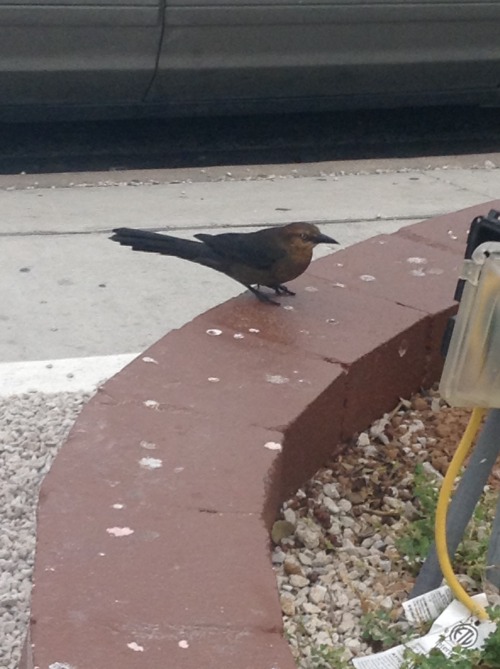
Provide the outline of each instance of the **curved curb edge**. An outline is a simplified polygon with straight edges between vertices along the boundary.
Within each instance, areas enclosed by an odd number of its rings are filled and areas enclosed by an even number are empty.
[[[31,625],[20,669],[195,669],[291,669],[295,666],[282,632],[282,619],[274,575],[269,561],[269,529],[280,503],[321,466],[332,452],[403,398],[438,379],[441,368],[439,345],[446,322],[456,307],[452,298],[472,218],[500,205],[495,201],[413,225],[392,235],[381,235],[317,261],[296,283],[297,297],[283,300],[283,309],[271,309],[244,295],[228,301],[164,337],[104,385],[84,409],[43,484],[40,495]]]

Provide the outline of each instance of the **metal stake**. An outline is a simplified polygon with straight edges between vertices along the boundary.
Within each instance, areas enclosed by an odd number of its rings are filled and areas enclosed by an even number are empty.
[[[447,540],[449,556],[452,560],[486,484],[492,469],[500,452],[500,409],[493,409],[488,412],[484,425],[466,468],[451,502],[447,519]],[[419,574],[409,598],[413,598],[436,588],[440,586],[443,578],[437,557],[435,545],[433,544]],[[489,570],[487,576],[488,580],[495,585],[500,586],[500,502],[499,502],[488,553],[488,565],[499,565]]]

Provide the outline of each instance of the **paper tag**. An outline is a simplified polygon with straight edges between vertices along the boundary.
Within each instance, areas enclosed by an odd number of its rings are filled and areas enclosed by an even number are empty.
[[[403,661],[405,649],[410,648],[420,654],[428,654],[432,648],[437,648],[448,658],[457,646],[473,649],[482,647],[486,639],[496,628],[496,624],[489,621],[482,622],[472,616],[466,607],[457,600],[453,600],[435,621],[427,635],[380,653],[360,658],[355,658],[351,661],[356,669],[399,669]],[[480,594],[471,598],[483,607],[487,605],[486,595]]]
[[[386,651],[365,657],[353,658],[352,663],[356,669],[399,669],[403,661],[405,647],[404,645],[400,645]]]
[[[450,588],[446,585],[409,600],[403,603],[404,612],[407,620],[414,624],[418,624],[436,619],[453,600],[453,594]]]

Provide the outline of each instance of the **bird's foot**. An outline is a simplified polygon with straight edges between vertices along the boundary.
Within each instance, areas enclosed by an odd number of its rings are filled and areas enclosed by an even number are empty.
[[[280,307],[280,303],[275,300],[274,300],[266,294],[257,289],[250,285],[246,287],[260,300],[258,301],[260,301],[267,304],[272,304]]]
[[[285,285],[281,284],[278,285],[274,287],[274,288],[276,295],[283,295],[294,296],[297,294],[296,293],[288,289]]]

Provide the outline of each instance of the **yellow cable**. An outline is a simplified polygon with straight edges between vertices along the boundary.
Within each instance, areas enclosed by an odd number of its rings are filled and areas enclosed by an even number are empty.
[[[456,598],[468,608],[472,614],[482,620],[488,620],[488,614],[483,607],[474,602],[461,585],[453,571],[452,565],[449,557],[446,532],[447,516],[448,507],[455,479],[458,475],[480,425],[485,409],[481,408],[474,408],[468,424],[448,469],[440,490],[436,511],[435,528],[435,539],[438,559],[444,577]]]

